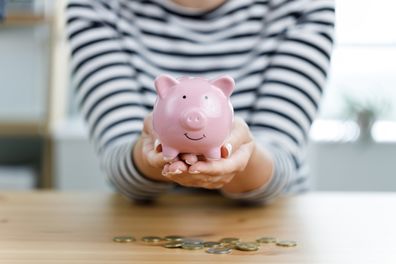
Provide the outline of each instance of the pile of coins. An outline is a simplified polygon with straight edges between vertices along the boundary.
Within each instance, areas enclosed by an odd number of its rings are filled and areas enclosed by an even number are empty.
[[[239,239],[241,238],[231,237],[222,238],[218,241],[206,241],[199,239],[186,237],[175,235],[172,235],[163,237],[153,236],[145,236],[140,239],[146,244],[155,245],[159,245],[165,248],[173,249],[178,248],[189,250],[200,250],[205,249],[206,253],[213,254],[230,254],[233,250],[246,251],[255,251],[259,250],[261,245],[266,244],[274,244],[281,247],[294,247],[298,245],[295,241],[287,240],[279,240],[273,237],[262,237],[258,238],[254,241],[244,242]],[[129,236],[118,236],[113,238],[113,241],[119,243],[127,243],[136,241],[136,238]]]

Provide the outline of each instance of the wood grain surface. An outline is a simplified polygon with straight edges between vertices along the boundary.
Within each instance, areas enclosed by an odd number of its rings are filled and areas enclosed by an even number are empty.
[[[157,203],[150,205],[137,205],[129,202],[116,194],[106,193],[62,193],[44,191],[28,193],[0,193],[0,263],[12,264],[17,263],[84,263],[88,264],[111,263],[382,263],[396,263],[395,237],[396,209],[396,194],[354,193],[315,193],[294,197],[282,198],[272,204],[265,207],[236,206],[233,202],[218,196],[175,194],[162,197]],[[261,236],[274,236],[280,239],[288,239],[298,241],[298,246],[294,248],[283,248],[272,245],[264,246],[257,252],[248,252],[234,251],[229,255],[216,255],[206,254],[203,250],[193,251],[178,249],[167,249],[160,246],[145,245],[141,242],[122,244],[112,242],[112,238],[118,235],[132,235],[138,238],[147,235],[180,235],[212,240],[233,236],[249,241]]]

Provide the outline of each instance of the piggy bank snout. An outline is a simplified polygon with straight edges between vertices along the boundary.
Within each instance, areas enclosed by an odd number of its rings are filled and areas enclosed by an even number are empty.
[[[191,109],[186,111],[181,115],[180,122],[183,128],[194,131],[195,130],[199,130],[205,127],[207,122],[207,118],[206,117],[200,110],[196,109]]]

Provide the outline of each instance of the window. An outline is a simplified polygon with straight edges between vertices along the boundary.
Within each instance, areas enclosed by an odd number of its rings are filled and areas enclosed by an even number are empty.
[[[358,120],[362,114],[374,121],[381,120],[396,121],[396,107],[392,107],[396,102],[396,16],[394,12],[396,8],[396,1],[384,0],[336,0],[336,43],[333,54],[332,65],[327,87],[319,115],[319,119],[344,120]],[[317,129],[318,124],[313,129],[314,139],[323,138],[323,135],[318,135],[327,129]]]

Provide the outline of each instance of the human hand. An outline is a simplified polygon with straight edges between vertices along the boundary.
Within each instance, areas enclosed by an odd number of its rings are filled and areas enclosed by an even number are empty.
[[[255,148],[255,143],[248,126],[242,118],[235,117],[232,130],[230,136],[226,139],[225,143],[221,148],[222,159],[218,160],[203,160],[192,154],[183,154],[179,156],[181,160],[173,161],[164,165],[162,172],[163,176],[181,185],[192,187],[200,187],[210,189],[218,189],[223,187],[228,183],[240,172],[244,171]],[[232,148],[235,151],[232,153]]]
[[[163,158],[161,146],[156,138],[157,138],[153,129],[152,120],[152,112],[146,116],[141,134],[135,145],[133,152],[133,158],[139,170],[147,177],[155,180],[166,181],[171,181],[170,179],[166,178],[161,175],[161,171],[167,162]],[[179,159],[177,158],[172,161],[176,161]]]

